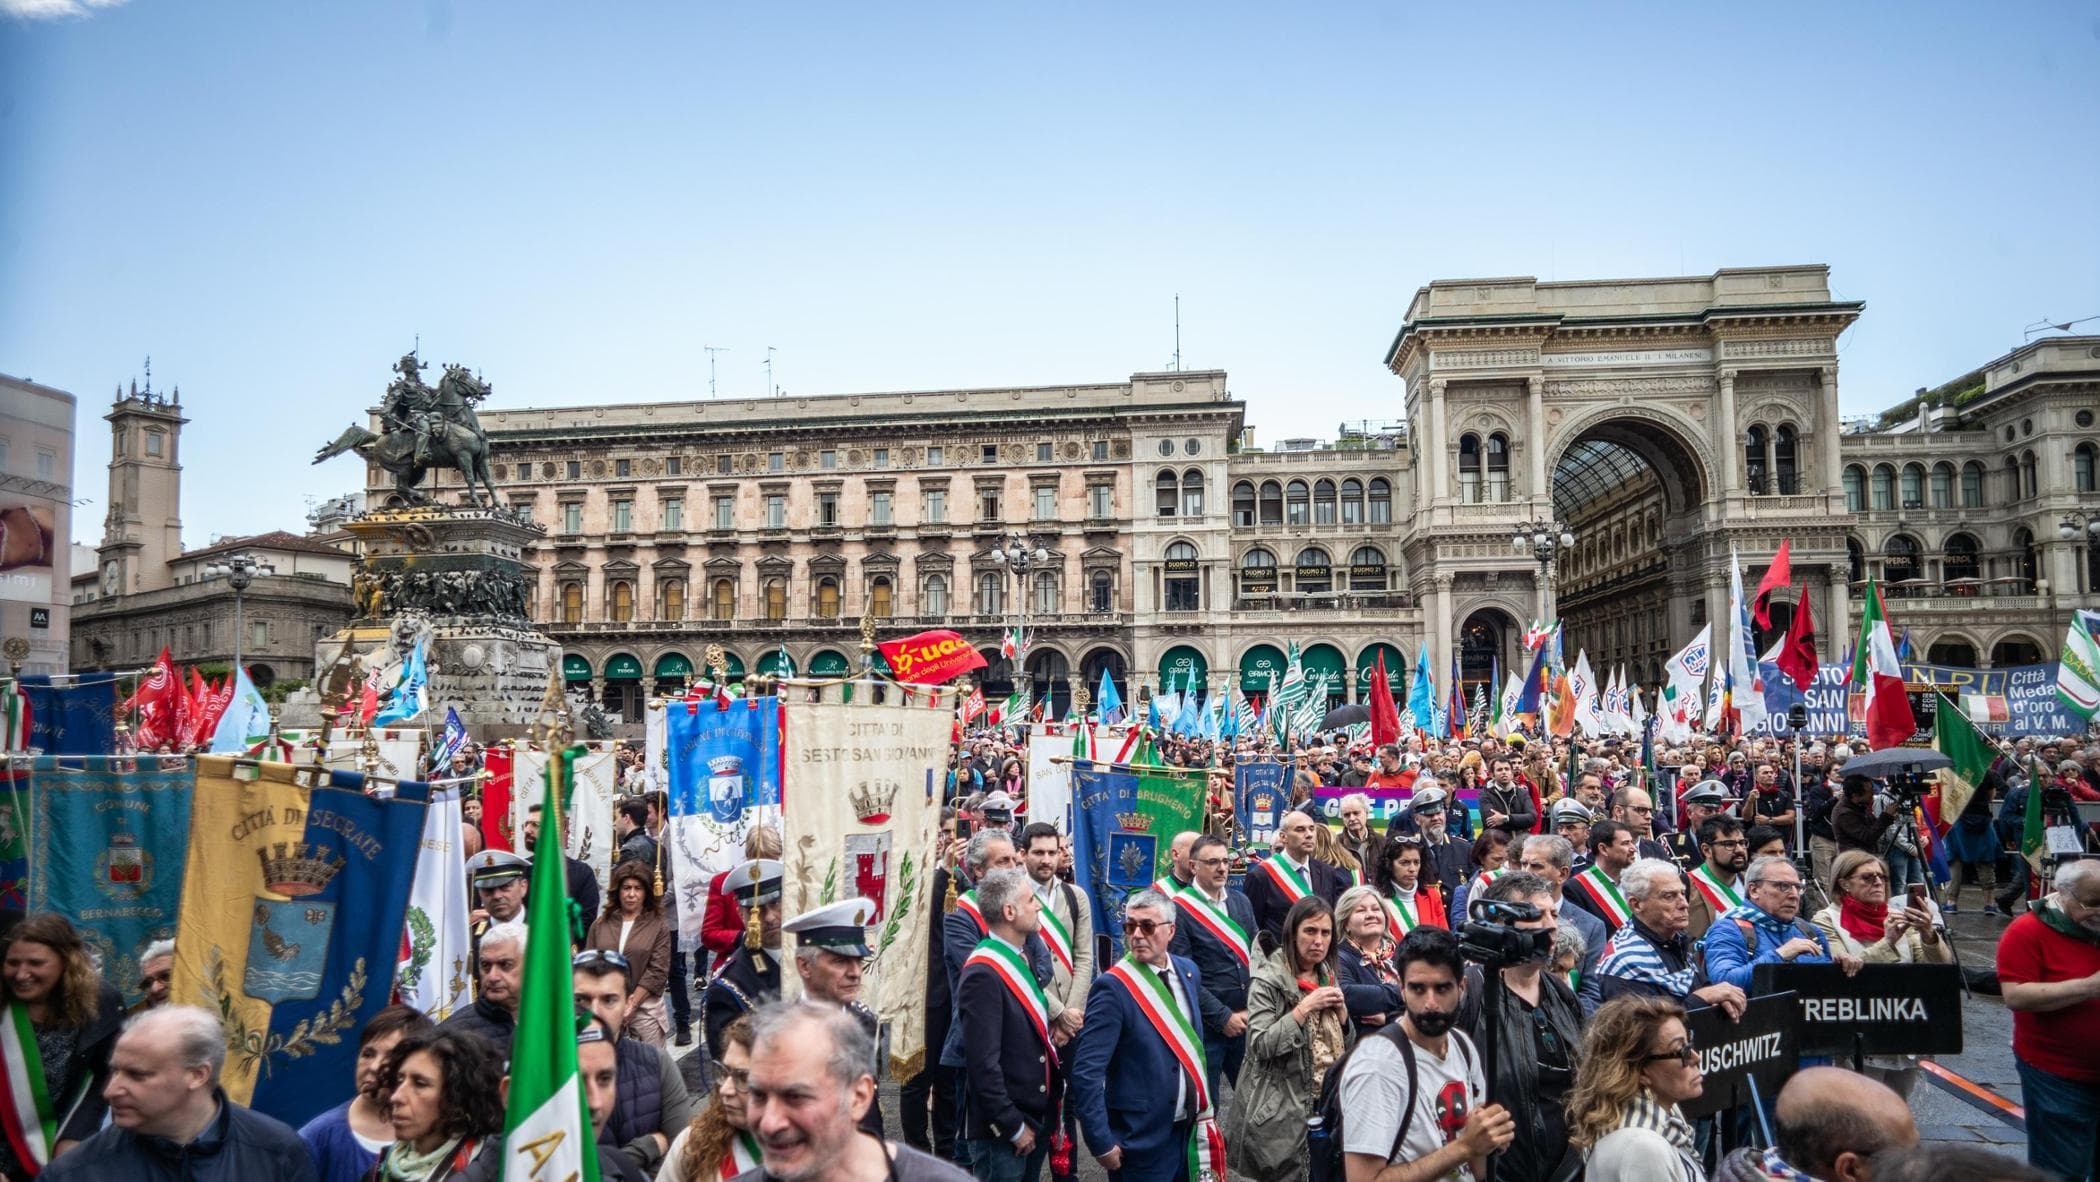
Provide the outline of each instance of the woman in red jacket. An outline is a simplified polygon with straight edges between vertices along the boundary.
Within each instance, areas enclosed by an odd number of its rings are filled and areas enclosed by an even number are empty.
[[[734,896],[722,888],[726,875],[718,873],[711,880],[703,914],[702,945],[718,960],[730,954],[745,933],[745,923],[741,908]],[[782,843],[779,831],[769,826],[756,826],[749,832],[744,844],[744,859],[764,858],[777,859],[781,856]]]

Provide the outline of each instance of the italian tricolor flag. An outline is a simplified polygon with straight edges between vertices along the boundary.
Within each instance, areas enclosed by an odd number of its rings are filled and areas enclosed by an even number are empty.
[[[576,1022],[568,932],[568,901],[564,858],[552,855],[562,849],[562,807],[544,809],[545,830],[538,848],[551,855],[534,859],[528,893],[527,926],[532,935],[527,941],[517,1025],[510,1062],[508,1106],[502,1150],[503,1182],[542,1182],[552,1179],[600,1182],[592,1127],[577,1065]],[[546,764],[547,800],[568,801],[574,761],[583,748],[575,747],[559,753]]]
[[[1907,695],[1903,672],[1898,660],[1878,583],[1868,580],[1864,611],[1851,674],[1852,690],[1865,698],[1863,714],[1869,748],[1878,749],[1902,744],[1915,734],[1916,724]]]

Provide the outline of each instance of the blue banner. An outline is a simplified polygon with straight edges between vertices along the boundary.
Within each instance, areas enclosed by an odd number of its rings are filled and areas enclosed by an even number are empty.
[[[141,999],[137,959],[147,944],[175,934],[184,877],[194,778],[189,759],[145,757],[137,761],[84,761],[42,755],[34,761],[25,789],[31,802],[29,907],[67,915],[99,955],[105,980],[131,1004]]]
[[[50,675],[24,675],[20,680],[32,712],[29,747],[50,755],[105,755],[114,750],[115,674],[104,672],[84,674],[64,685],[54,685]]]
[[[1074,872],[1092,900],[1094,931],[1110,934],[1113,943],[1120,948],[1121,901],[1126,894],[1153,881],[1154,860],[1131,842],[1157,842],[1157,835],[1132,833],[1121,826],[1117,814],[1135,815],[1138,780],[1132,772],[1107,763],[1073,763]]]
[[[781,803],[778,699],[769,696],[755,699],[736,699],[722,706],[706,699],[692,704],[672,703],[666,709],[666,759],[671,817],[706,817],[723,827],[738,824],[745,809]]]
[[[1242,849],[1250,855],[1268,848],[1280,824],[1282,814],[1290,798],[1289,784],[1290,771],[1284,764],[1274,761],[1240,762],[1235,769],[1235,808]]]
[[[1903,668],[1919,730],[1913,742],[1930,744],[1936,689],[1947,694],[1987,734],[2009,737],[2078,736],[2085,732],[2084,724],[2064,710],[2055,690],[2057,662],[2049,662],[1984,670],[1904,661]],[[1814,684],[1803,697],[1809,715],[1804,734],[1865,736],[1864,720],[1855,712],[1845,664],[1821,664]],[[1784,711],[1773,714],[1757,734],[1789,734]]]

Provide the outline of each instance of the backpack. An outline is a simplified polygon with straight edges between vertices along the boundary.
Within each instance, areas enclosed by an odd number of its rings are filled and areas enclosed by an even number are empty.
[[[1309,1182],[1341,1182],[1345,1177],[1343,1150],[1343,1114],[1340,1092],[1342,1075],[1357,1048],[1353,1047],[1329,1067],[1323,1079],[1312,1113],[1320,1118],[1325,1140],[1324,1146],[1309,1144]],[[1393,1144],[1385,1156],[1388,1162],[1398,1153],[1409,1130],[1418,1089],[1418,1069],[1412,1043],[1396,1018],[1368,1038],[1387,1038],[1399,1050],[1407,1070],[1407,1090]],[[1475,1063],[1470,1039],[1455,1028],[1450,1035],[1458,1044],[1470,1072]]]

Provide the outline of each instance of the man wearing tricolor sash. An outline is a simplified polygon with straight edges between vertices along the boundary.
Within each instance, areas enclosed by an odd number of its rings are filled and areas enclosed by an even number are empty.
[[[1083,1021],[1085,997],[1095,974],[1094,936],[1090,902],[1084,889],[1056,877],[1063,854],[1062,838],[1056,827],[1044,822],[1032,822],[1022,830],[1023,864],[1041,906],[1040,937],[1050,953],[1052,976],[1046,990],[1054,1022],[1067,1040],[1077,1034]]]
[[[1249,862],[1245,888],[1259,934],[1267,936],[1271,946],[1280,938],[1282,923],[1293,903],[1309,895],[1318,895],[1333,903],[1344,885],[1336,880],[1342,877],[1335,867],[1314,857],[1318,821],[1306,812],[1294,810],[1282,815],[1270,858]]]
[[[1230,852],[1224,841],[1205,834],[1192,845],[1190,859],[1194,882],[1172,898],[1179,912],[1170,952],[1195,964],[1202,982],[1200,1025],[1213,1095],[1223,1079],[1236,1081],[1245,1052],[1254,926],[1252,909],[1244,895],[1228,887]]]
[[[1635,837],[1630,829],[1617,821],[1601,821],[1592,825],[1590,833],[1591,866],[1573,877],[1565,894],[1567,901],[1595,916],[1610,930],[1616,931],[1626,923],[1630,914],[1617,882],[1620,875],[1638,857]]]
[[[1152,889],[1170,898],[1190,885],[1193,879],[1189,864],[1190,851],[1199,834],[1193,831],[1181,831],[1173,837],[1168,848],[1169,873],[1152,883]]]
[[[1179,909],[1159,891],[1138,891],[1125,901],[1123,927],[1128,956],[1097,979],[1088,997],[1085,1021],[1071,1065],[1071,1086],[1087,1146],[1115,1182],[1224,1182],[1225,1164],[1197,1025],[1202,984],[1195,965],[1170,953]]]
[[[1017,870],[998,870],[985,876],[975,892],[988,932],[967,958],[957,984],[957,1024],[963,1032],[965,1088],[970,1099],[964,1125],[972,1172],[980,1182],[1035,1182],[1046,1157],[1065,1081],[1059,1047],[1066,1039],[1022,952],[1022,945],[1041,925],[1042,906],[1029,877]]]
[[[1701,822],[1696,835],[1702,861],[1688,874],[1691,890],[1687,936],[1696,943],[1701,940],[1716,919],[1744,902],[1742,875],[1750,860],[1744,828],[1735,817],[1721,814],[1709,816]]]
[[[966,1168],[971,1151],[967,1135],[972,1097],[960,1077],[966,1063],[963,1015],[959,990],[961,972],[966,962],[991,930],[977,899],[977,885],[994,872],[1019,869],[1022,862],[1010,833],[1005,829],[989,828],[976,831],[969,840],[950,889],[960,889],[952,910],[942,916],[938,952],[950,999],[950,1018],[939,1048],[939,1064],[953,1073],[958,1085],[956,1093],[956,1152]],[[1025,934],[1019,944],[1033,980],[1040,986],[1053,981],[1053,960],[1039,931]]]

